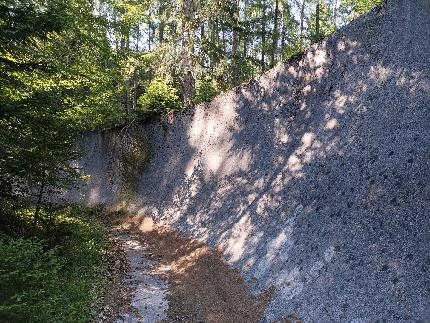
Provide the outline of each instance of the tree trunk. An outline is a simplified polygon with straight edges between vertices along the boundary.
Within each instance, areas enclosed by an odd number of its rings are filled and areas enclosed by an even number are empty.
[[[204,51],[203,49],[205,41],[206,36],[205,32],[206,34],[205,26],[204,22],[203,22],[200,28],[200,53],[203,53],[204,55]]]
[[[265,53],[266,33],[266,6],[264,3],[263,12],[262,10],[261,29],[261,58],[260,63],[261,67],[261,71],[264,72],[265,68]]]
[[[300,46],[303,47],[304,29],[304,18],[305,4],[306,0],[303,0],[301,8],[300,19]]]
[[[215,19],[216,20],[212,20],[209,22],[210,30],[210,39],[211,47],[209,51],[210,67],[212,69],[214,69],[217,65],[217,61],[215,51],[215,49],[217,46],[218,31],[217,26],[217,20]]]
[[[286,44],[286,39],[288,27],[288,20],[290,16],[289,14],[289,10],[288,3],[287,3],[283,5],[281,16],[282,25],[281,38],[281,57],[283,58],[284,56]]]
[[[234,8],[233,10],[232,25],[233,27],[232,34],[232,84],[233,86],[237,85],[239,80],[238,63],[238,58],[239,36],[239,1],[237,0],[233,0],[233,4]]]
[[[128,116],[130,113],[132,103],[131,90],[131,76],[127,75],[126,77],[125,88],[125,98],[126,112]]]
[[[158,40],[159,44],[162,44],[164,40],[164,32],[165,26],[163,14],[163,3],[161,2],[159,2],[158,11],[159,26],[158,35]]]
[[[316,28],[315,33],[316,41],[319,41],[321,37],[320,30],[320,2],[321,1],[317,0],[315,16],[315,22]]]
[[[120,12],[121,16],[120,21],[120,49],[123,50],[124,50],[125,46],[126,46],[127,30],[126,31],[127,27],[125,26],[124,19],[124,12]]]
[[[139,51],[139,47],[140,31],[140,26],[138,23],[136,26],[136,36],[135,51],[137,52]]]
[[[181,11],[182,17],[181,21],[182,39],[182,59],[183,89],[183,95],[184,101],[186,105],[190,105],[194,96],[195,92],[195,79],[193,73],[193,67],[191,54],[194,52],[194,32],[192,29],[192,24],[188,23],[194,18],[194,5],[193,0],[182,0],[181,7]]]
[[[272,69],[273,68],[275,64],[276,52],[277,52],[279,36],[278,26],[279,14],[279,0],[275,0],[275,8],[273,24],[274,24],[272,36],[272,48],[270,65]]]
[[[46,182],[42,181],[40,187],[39,186],[38,198],[36,203],[36,207],[33,220],[33,228],[35,229],[39,220],[41,207],[44,189],[45,187],[45,183]]]
[[[247,49],[248,41],[248,35],[246,31],[245,30],[243,37],[243,56],[246,60],[247,56],[248,48]]]
[[[152,24],[150,20],[148,22],[148,51],[152,50],[151,49],[151,41],[152,33],[151,35]]]
[[[337,0],[334,0],[333,3],[333,23],[336,31],[337,29]]]
[[[113,30],[115,41],[115,48],[117,52],[119,49],[119,34],[120,34],[118,29],[117,20],[117,10],[115,9],[113,9],[113,26],[114,24]]]
[[[223,53],[226,54],[227,50],[226,46],[226,42],[225,31],[224,26],[221,26],[222,35],[222,39]]]
[[[248,23],[244,23],[246,24],[243,24],[244,29],[242,33],[243,49],[243,58],[246,59],[247,57],[248,47],[247,49],[248,43],[248,36],[249,38],[248,30],[247,25],[248,27]],[[248,6],[248,0],[245,0],[244,3],[244,5],[245,11]],[[244,20],[246,21],[246,16]]]

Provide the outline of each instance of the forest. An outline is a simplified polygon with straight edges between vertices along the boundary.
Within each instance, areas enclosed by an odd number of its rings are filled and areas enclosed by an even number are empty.
[[[108,234],[99,216],[101,210],[49,204],[45,198],[51,192],[71,185],[82,176],[72,162],[83,154],[75,149],[77,135],[88,130],[124,127],[134,122],[142,122],[181,110],[206,101],[265,72],[279,63],[301,55],[306,47],[321,40],[378,4],[381,0],[71,0],[0,0],[0,310],[0,322],[87,322],[96,315],[94,306],[106,282]]]

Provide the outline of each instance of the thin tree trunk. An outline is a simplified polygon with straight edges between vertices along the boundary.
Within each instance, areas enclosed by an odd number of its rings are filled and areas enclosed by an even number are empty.
[[[133,72],[132,81],[133,94],[132,97],[132,109],[136,109],[137,105],[137,78],[136,71]]]
[[[200,52],[202,53],[204,52],[203,49],[205,37],[206,37],[205,32],[206,32],[205,30],[205,26],[204,22],[203,22],[200,28]]]
[[[245,31],[243,34],[243,56],[246,60],[247,57],[247,55],[248,47],[247,49],[248,41],[248,33]]]
[[[337,0],[333,0],[333,22],[335,29],[336,31],[337,29]]]
[[[121,12],[120,25],[120,48],[122,51],[125,47],[126,43],[126,29],[123,17],[125,13]]]
[[[113,30],[115,41],[115,48],[117,52],[119,49],[119,34],[120,34],[118,30],[117,19],[117,10],[115,9],[113,9]]]
[[[162,22],[160,22],[159,31],[159,44],[163,44],[164,40],[164,23]]]
[[[148,21],[148,51],[152,50],[151,49],[151,36],[152,38],[151,30],[152,26],[151,21]]]
[[[218,31],[217,26],[217,21],[216,19],[210,21],[210,39],[211,47],[212,47],[209,52],[210,66],[211,69],[214,69],[217,65],[217,61],[215,52],[215,48],[217,48]]]
[[[233,67],[232,74],[232,83],[234,86],[238,84],[239,73],[238,72],[238,58],[239,36],[239,1],[237,0],[233,0],[234,12],[233,11],[232,24],[233,28],[232,33],[232,69]]]
[[[315,32],[316,41],[319,41],[321,37],[320,32],[320,2],[321,1],[317,0],[315,16],[316,31]]]
[[[158,8],[158,17],[160,21],[159,24],[159,30],[158,34],[159,38],[158,41],[160,45],[164,42],[164,32],[165,26],[163,14],[163,3],[160,1]]]
[[[306,0],[303,0],[301,8],[300,19],[300,46],[303,47],[304,29],[304,18],[305,4]]]
[[[136,36],[135,51],[137,52],[139,51],[139,47],[140,33],[140,25],[138,24],[137,23]]]
[[[244,24],[243,25],[244,29],[242,33],[243,45],[243,56],[245,60],[247,58],[247,54],[248,48],[247,49],[248,43],[248,29],[247,27],[248,23]],[[248,6],[248,0],[244,0],[244,11]],[[244,14],[245,17],[246,13],[246,12]],[[243,19],[246,21],[246,18]]]
[[[183,84],[183,93],[184,101],[186,105],[190,105],[194,96],[195,92],[195,79],[193,73],[193,67],[191,54],[194,52],[194,32],[190,23],[194,17],[194,5],[193,0],[182,0],[181,12],[182,16],[181,26],[182,32],[182,62]]]
[[[225,55],[227,51],[226,47],[226,43],[225,30],[223,25],[222,27],[222,42],[223,48],[223,52]]]
[[[281,55],[282,59],[284,57],[286,42],[286,37],[288,25],[287,23],[287,19],[289,19],[288,4],[286,4],[287,8],[284,7],[284,4],[283,6],[281,14],[282,27],[281,34]]]
[[[128,76],[127,74],[127,78],[125,84],[125,96],[126,112],[128,116],[130,113],[132,101],[131,103],[131,76]]]
[[[266,6],[264,5],[262,13],[261,26],[261,58],[260,63],[261,67],[261,71],[264,72],[265,68],[265,53],[266,33]]]
[[[41,205],[42,203],[43,194],[45,186],[45,182],[43,181],[42,181],[40,186],[39,189],[37,202],[33,220],[33,228],[35,229],[39,220],[40,216]]]
[[[270,64],[271,68],[273,68],[275,64],[276,52],[277,52],[279,36],[278,26],[279,14],[279,0],[275,0],[275,7],[274,18],[273,22],[274,24],[272,36],[272,48]]]

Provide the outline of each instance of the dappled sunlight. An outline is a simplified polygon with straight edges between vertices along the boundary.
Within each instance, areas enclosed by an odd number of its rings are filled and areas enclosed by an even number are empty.
[[[332,130],[340,126],[339,125],[339,124],[336,118],[332,118],[328,120],[327,121],[327,122],[324,127],[327,130]]]
[[[241,259],[246,249],[245,248],[248,238],[252,232],[253,227],[251,223],[250,213],[243,215],[239,221],[235,223],[229,233],[225,232],[220,238],[221,241],[220,246],[224,251],[228,259],[228,261],[234,263]]]
[[[361,44],[357,41],[356,41],[348,39],[341,39],[337,44],[337,49],[340,51],[346,52],[347,55],[354,55],[355,52],[353,51]]]
[[[208,248],[204,246],[196,249],[185,255],[167,264],[159,265],[156,270],[161,273],[165,273],[169,271],[174,271],[178,274],[185,274],[191,267],[195,266],[197,261],[203,256],[209,252]]]
[[[384,82],[392,75],[393,71],[389,68],[385,67],[380,63],[379,64],[375,66],[371,66],[368,75],[369,78],[376,83],[382,83]]]
[[[88,203],[91,205],[97,204],[100,198],[100,191],[98,186],[94,187],[90,190],[90,191],[88,199]]]
[[[337,110],[337,112],[341,114],[345,113],[346,110],[345,107],[349,100],[351,99],[347,96],[342,94],[340,91],[336,90],[335,95],[335,106]]]
[[[217,150],[210,152],[207,153],[203,160],[203,162],[206,167],[205,166],[206,177],[208,180],[211,173],[216,173],[220,167],[224,159],[223,157],[228,153],[230,147],[225,147],[225,149],[223,150]]]
[[[308,315],[309,321],[351,321],[366,307],[381,313],[373,304],[378,301],[373,293],[362,304],[356,301],[363,281],[389,289],[394,284],[392,274],[400,275],[410,269],[408,262],[423,266],[418,260],[393,260],[388,251],[377,258],[367,254],[374,246],[387,245],[392,254],[415,254],[414,244],[420,244],[419,228],[428,224],[420,212],[428,196],[428,188],[421,177],[429,173],[428,162],[429,123],[428,100],[430,85],[428,73],[409,68],[408,53],[394,43],[388,48],[375,46],[365,27],[355,26],[350,37],[347,30],[305,50],[304,54],[285,64],[281,64],[260,77],[217,97],[214,101],[183,113],[174,124],[166,126],[165,120],[143,125],[142,129],[152,148],[150,165],[139,174],[140,181],[136,196],[130,198],[130,212],[152,216],[219,248],[228,262],[240,270],[256,294],[272,286],[277,288],[269,309],[281,308],[286,310],[268,314],[273,321],[296,308],[312,308],[321,299],[330,295],[326,311],[318,309]],[[199,247],[165,264],[165,272],[174,269],[185,275],[199,264],[206,251]],[[414,281],[403,280],[402,285],[422,291]],[[407,233],[401,223],[408,223],[411,229]],[[387,304],[398,301],[387,295]],[[356,281],[349,279],[353,273],[358,275]],[[402,232],[398,238],[393,232]]]
[[[285,125],[281,120],[282,119],[277,118],[276,120],[275,118],[274,133],[277,142],[278,142],[282,144],[287,144],[289,140],[289,138],[286,126]]]
[[[320,50],[318,49],[313,53],[307,57],[312,63],[310,66],[312,68],[319,67],[325,65],[327,61],[327,54],[326,50]]]
[[[187,131],[189,136],[188,143],[195,148],[195,158],[191,159],[186,168],[186,175],[191,176],[196,166],[201,165],[207,182],[213,176],[219,173],[226,175],[233,173],[235,169],[246,170],[251,162],[251,154],[246,151],[235,153],[231,153],[234,142],[231,137],[232,132],[239,131],[236,120],[238,116],[237,110],[234,108],[235,104],[227,104],[223,103],[224,108],[217,115],[210,115],[207,110],[201,108],[197,108],[195,113],[193,122]],[[196,158],[201,162],[195,163]],[[212,104],[216,104],[215,100]]]

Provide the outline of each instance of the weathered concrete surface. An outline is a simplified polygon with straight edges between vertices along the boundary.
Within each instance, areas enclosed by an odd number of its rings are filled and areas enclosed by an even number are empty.
[[[222,247],[227,260],[242,271],[256,293],[274,285],[277,291],[266,313],[266,321],[273,321],[294,312],[306,322],[391,322],[430,321],[430,71],[430,0],[388,0],[387,2],[307,51],[303,57],[279,66],[246,85],[219,96],[211,103],[185,112],[135,129],[134,133],[145,136],[150,150],[150,161],[147,167],[135,172],[135,195],[119,195],[121,185],[127,183],[120,170],[121,145],[111,143],[111,135],[96,133],[86,136],[82,145],[92,153],[80,162],[93,177],[87,186],[81,189],[82,201],[90,203],[125,201],[131,211],[161,218],[183,231]],[[76,191],[65,195],[68,200],[76,199]]]

